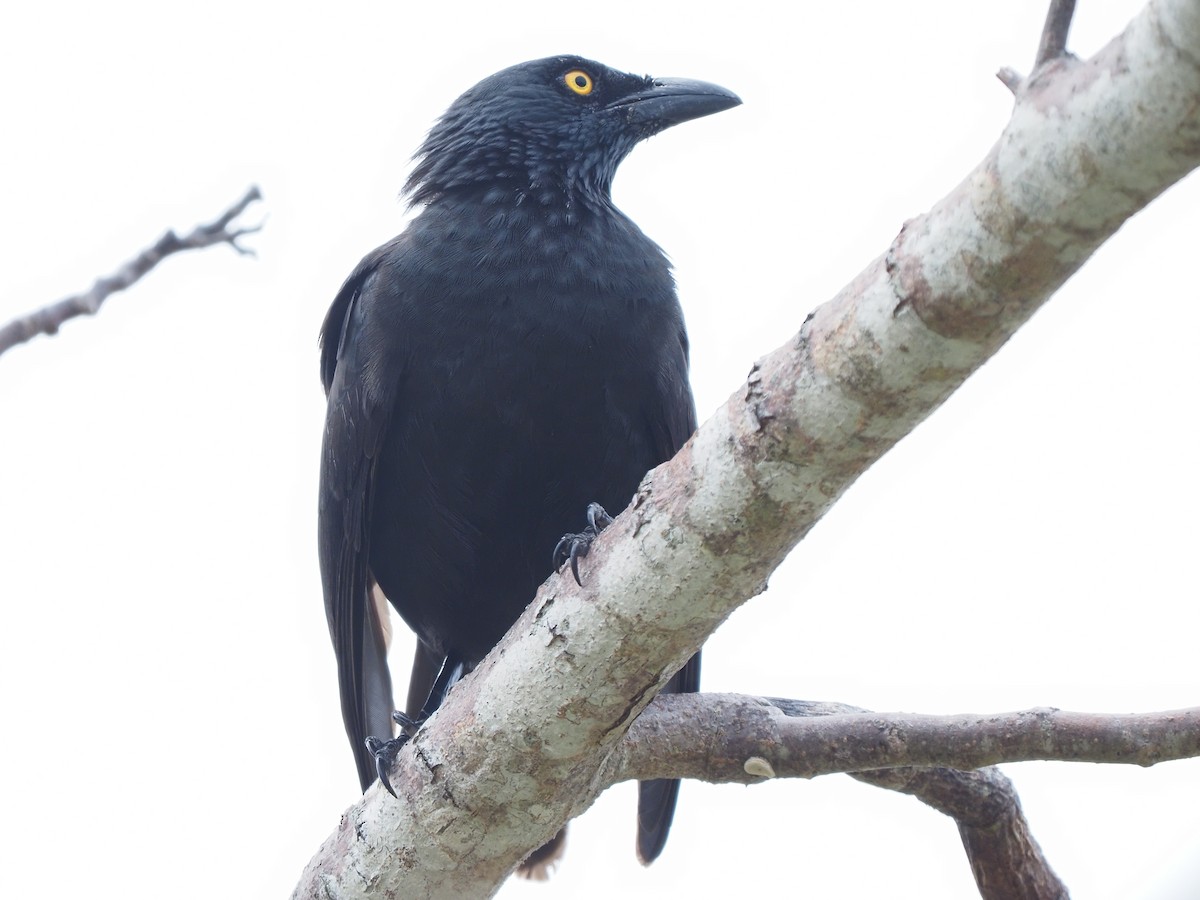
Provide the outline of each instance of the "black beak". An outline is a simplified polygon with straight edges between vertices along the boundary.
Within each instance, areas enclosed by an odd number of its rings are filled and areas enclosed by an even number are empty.
[[[663,78],[654,80],[650,86],[610,103],[607,108],[619,112],[627,124],[647,135],[656,133],[677,124],[725,110],[741,104],[740,98],[732,92],[715,84],[689,79]]]

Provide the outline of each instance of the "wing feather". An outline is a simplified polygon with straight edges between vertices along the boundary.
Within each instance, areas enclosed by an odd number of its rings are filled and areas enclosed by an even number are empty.
[[[327,618],[336,658],[343,718],[364,791],[376,777],[374,759],[364,746],[367,735],[389,738],[394,734],[391,714],[394,708],[391,681],[387,665],[385,629],[371,594],[373,580],[369,568],[373,479],[389,424],[400,371],[391,384],[372,383],[371,372],[380,370],[367,356],[378,342],[358,339],[364,330],[366,313],[373,299],[381,250],[367,257],[345,283],[333,303],[322,330],[322,380],[329,399],[322,447],[318,526],[318,541]]]

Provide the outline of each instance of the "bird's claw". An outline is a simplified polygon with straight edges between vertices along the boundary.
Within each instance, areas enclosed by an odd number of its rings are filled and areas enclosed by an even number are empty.
[[[390,782],[390,771],[394,766],[397,755],[404,745],[411,739],[407,733],[403,733],[398,737],[385,741],[373,736],[367,737],[365,741],[368,751],[374,756],[378,778],[383,786],[393,797],[397,796]]]
[[[560,571],[564,563],[569,562],[571,570],[577,584],[582,585],[578,567],[579,560],[587,556],[592,543],[602,530],[613,522],[612,518],[599,503],[591,502],[587,508],[587,516],[588,524],[582,532],[564,534],[555,547],[553,553],[553,563],[556,571]]]
[[[392,718],[400,727],[401,735],[409,739],[413,737],[420,726],[424,723],[425,719],[421,718],[414,719],[401,710],[395,710],[392,714]]]
[[[399,752],[415,735],[420,726],[425,722],[428,716],[413,718],[400,709],[392,712],[392,718],[400,727],[400,733],[397,737],[384,741],[371,735],[364,740],[369,752],[374,756],[378,778],[385,789],[396,798],[396,794],[390,783],[390,772],[394,767],[396,758]]]

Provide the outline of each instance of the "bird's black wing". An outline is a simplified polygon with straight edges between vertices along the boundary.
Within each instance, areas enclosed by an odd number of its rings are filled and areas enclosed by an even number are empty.
[[[675,779],[658,779],[639,782],[637,850],[638,859],[647,866],[660,855],[666,843],[678,798],[680,782]],[[695,408],[687,377],[688,341],[681,327],[679,338],[682,351],[683,369],[667,379],[664,392],[666,407],[663,414],[653,425],[656,447],[664,460],[674,456],[695,430],[697,424]],[[661,693],[693,693],[699,691],[701,654],[699,650],[671,679]]]
[[[372,483],[388,426],[402,369],[373,331],[368,312],[379,300],[378,266],[394,245],[386,245],[365,258],[339,291],[322,327],[322,380],[329,398],[320,469],[318,541],[326,611],[337,664],[343,718],[364,791],[376,777],[375,761],[364,745],[367,735],[391,738],[393,702],[383,625],[371,595],[372,579],[369,568]]]

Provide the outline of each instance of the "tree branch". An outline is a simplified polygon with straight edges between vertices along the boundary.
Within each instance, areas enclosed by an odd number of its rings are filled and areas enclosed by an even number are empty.
[[[1067,889],[1050,867],[1032,834],[1011,781],[996,768],[967,771],[940,768],[898,768],[850,774],[859,780],[912,795],[955,820],[982,900],[1067,900]]]
[[[1159,713],[1124,715],[1078,713],[1046,708],[990,715],[931,715],[872,712],[851,706],[729,694],[661,695],[647,707],[606,762],[603,778],[607,785],[630,779],[686,778],[718,783],[755,784],[765,779],[755,773],[769,768],[772,777],[802,777],[913,767],[940,766],[967,769],[1031,760],[1046,760],[1151,766],[1164,761],[1200,757],[1200,707]],[[760,761],[747,771],[750,758]]]
[[[1075,0],[1051,0],[1040,41],[1033,69],[1035,74],[1043,66],[1052,61],[1069,56],[1066,50],[1066,42],[1075,7]],[[1013,68],[1005,66],[996,73],[996,77],[1016,96],[1024,80],[1023,76]]]
[[[997,71],[996,76],[1014,95],[1017,93],[1023,81],[1023,76],[1017,71],[1010,67],[1006,66]]]
[[[912,795],[955,820],[983,900],[1058,900],[1067,896],[1066,888],[1050,868],[1030,830],[1011,782],[999,770],[977,766],[1034,759],[1146,764],[1200,755],[1200,709],[1131,716],[1106,716],[1041,709],[987,716],[930,716],[876,713],[848,705],[728,694],[660,695],[645,709],[604,767],[606,782],[665,777],[691,778],[716,783],[758,784],[776,777],[811,777],[842,772],[866,783]]]
[[[812,777],[840,772],[877,786],[910,794],[956,820],[980,894],[986,900],[1056,900],[1067,896],[1066,888],[1050,868],[1030,830],[1011,782],[992,765],[1037,759],[1150,766],[1164,761],[1200,756],[1200,708],[1136,715],[1107,715],[1042,709],[982,716],[970,715],[937,716],[871,712],[849,705],[722,694],[658,696],[631,726],[624,741],[607,760],[603,774],[606,783],[668,777],[753,785],[778,777]]]
[[[1108,46],[1087,63],[1064,59],[1024,87],[1001,139],[972,174],[928,213],[907,223],[889,249],[807,319],[797,336],[755,365],[750,378],[674,458],[648,475],[629,509],[598,539],[583,568],[585,586],[554,576],[497,647],[402,751],[392,779],[399,801],[375,787],[345,813],[342,823],[306,868],[294,897],[353,898],[387,894],[440,898],[485,897],[494,892],[523,856],[588,806],[606,785],[601,771],[632,722],[669,677],[744,598],[761,592],[771,571],[860,474],[930,413],[1025,322],[1124,221],[1200,163],[1200,68],[1200,6],[1189,0],[1155,0]]]
[[[1066,43],[1075,7],[1075,0],[1051,0],[1034,64],[1034,71],[1049,62],[1066,55]]]
[[[112,275],[97,280],[87,292],[72,296],[17,319],[0,328],[0,354],[40,334],[53,335],[65,321],[78,316],[95,314],[108,297],[133,285],[169,255],[186,250],[199,249],[221,243],[228,244],[242,255],[254,255],[254,251],[238,243],[238,239],[261,230],[261,225],[229,229],[230,224],[254,201],[262,199],[260,191],[255,185],[213,222],[198,226],[182,239],[169,230],[153,245],[125,264]]]

